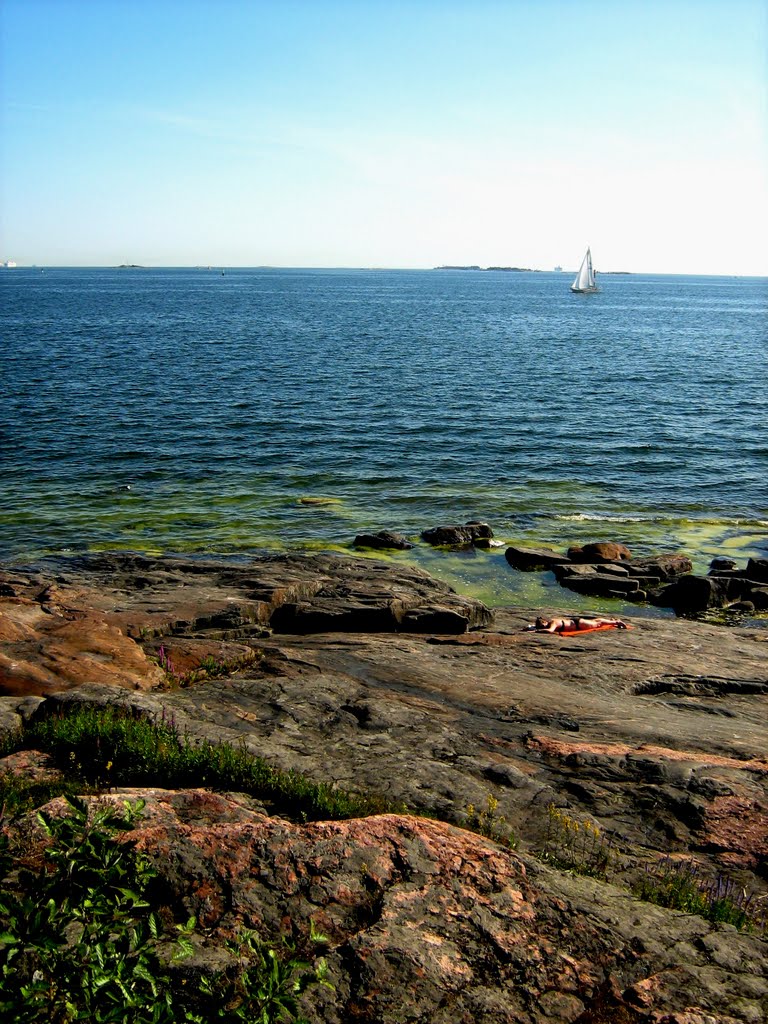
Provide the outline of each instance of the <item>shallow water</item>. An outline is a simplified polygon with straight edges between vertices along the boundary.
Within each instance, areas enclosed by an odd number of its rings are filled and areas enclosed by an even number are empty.
[[[43,553],[95,549],[241,553],[277,548],[348,548],[357,532],[388,527],[416,538],[425,527],[482,517],[503,541],[561,547],[591,539],[618,539],[638,554],[685,550],[702,572],[715,555],[726,554],[740,561],[768,552],[768,397],[766,390],[766,279],[605,275],[598,296],[571,295],[568,274],[428,271],[174,270],[45,269],[2,271],[2,365],[0,559],[31,559]],[[420,547],[402,556],[494,603],[569,604],[548,577],[513,572],[498,551],[451,554]],[[301,498],[326,498],[325,504],[304,504]]]

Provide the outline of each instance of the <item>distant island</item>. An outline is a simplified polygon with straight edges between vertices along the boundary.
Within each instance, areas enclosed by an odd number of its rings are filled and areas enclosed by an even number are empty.
[[[132,264],[121,264],[115,269],[146,269],[142,265]]]
[[[521,272],[537,272],[530,268],[506,266],[492,266],[484,268],[476,265],[466,266],[460,266],[447,265],[432,268],[438,270],[485,271]]]

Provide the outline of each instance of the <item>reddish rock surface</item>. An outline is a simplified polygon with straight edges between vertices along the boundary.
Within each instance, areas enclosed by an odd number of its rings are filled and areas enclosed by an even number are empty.
[[[554,1022],[639,1022],[761,1021],[768,1006],[768,964],[764,939],[707,924],[703,919],[643,904],[611,886],[557,872],[469,832],[430,820],[390,815],[351,821],[297,825],[250,810],[241,799],[199,791],[121,790],[108,799],[147,799],[143,823],[126,837],[152,858],[166,885],[168,904],[179,919],[196,914],[204,938],[195,962],[216,961],[221,941],[244,925],[277,943],[282,935],[300,942],[313,922],[330,940],[327,953],[333,990],[311,989],[306,1008],[311,1019],[329,1024],[477,1024],[550,1024]]]
[[[150,689],[162,684],[163,675],[157,666],[148,661],[144,652],[115,625],[93,611],[65,611],[39,600],[0,598],[0,693],[24,695],[32,693],[42,695],[96,680],[127,688]]]
[[[568,548],[567,555],[572,561],[583,563],[594,563],[629,560],[632,558],[630,550],[623,544],[612,542],[595,542]]]

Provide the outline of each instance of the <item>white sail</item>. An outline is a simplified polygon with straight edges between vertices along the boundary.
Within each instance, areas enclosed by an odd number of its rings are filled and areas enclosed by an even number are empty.
[[[576,292],[597,291],[592,263],[591,252],[588,247],[579,270],[571,286],[571,290]]]

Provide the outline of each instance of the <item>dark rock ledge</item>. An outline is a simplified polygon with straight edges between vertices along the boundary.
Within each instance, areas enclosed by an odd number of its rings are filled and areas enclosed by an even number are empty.
[[[232,794],[146,792],[148,817],[137,838],[160,867],[177,911],[199,913],[208,932],[203,961],[237,922],[245,922],[270,935],[304,929],[310,919],[330,935],[331,991],[307,1011],[324,1022],[543,1024],[754,1024],[768,1017],[768,946],[764,938],[636,901],[626,889],[627,879],[662,854],[692,859],[709,875],[726,872],[751,891],[768,895],[768,647],[764,633],[679,620],[635,620],[633,630],[566,638],[521,632],[532,610],[476,608],[424,575],[365,560],[288,556],[242,565],[108,555],[0,573],[0,729],[67,704],[122,704],[143,715],[171,718],[190,739],[240,742],[272,763],[348,789],[378,792],[417,811],[459,823],[492,795],[520,841],[516,854],[444,822],[390,815],[356,821],[300,825],[265,816]],[[545,839],[550,802],[610,835],[617,854],[612,884],[554,871],[534,856]],[[258,650],[259,657],[233,674],[170,690],[154,658],[160,645],[180,670]],[[466,620],[461,632],[403,630],[409,612],[439,623],[444,611]]]
[[[504,555],[513,568],[523,571],[547,570],[553,572],[561,586],[580,594],[605,598],[616,598],[635,603],[647,602],[662,607],[672,608],[679,615],[695,614],[714,608],[734,608],[746,611],[768,611],[768,559],[749,559],[746,568],[740,571],[731,560],[715,559],[707,576],[693,575],[691,559],[680,553],[667,553],[634,559],[626,546],[610,543],[595,543],[571,549],[564,555],[550,549],[509,546]]]

